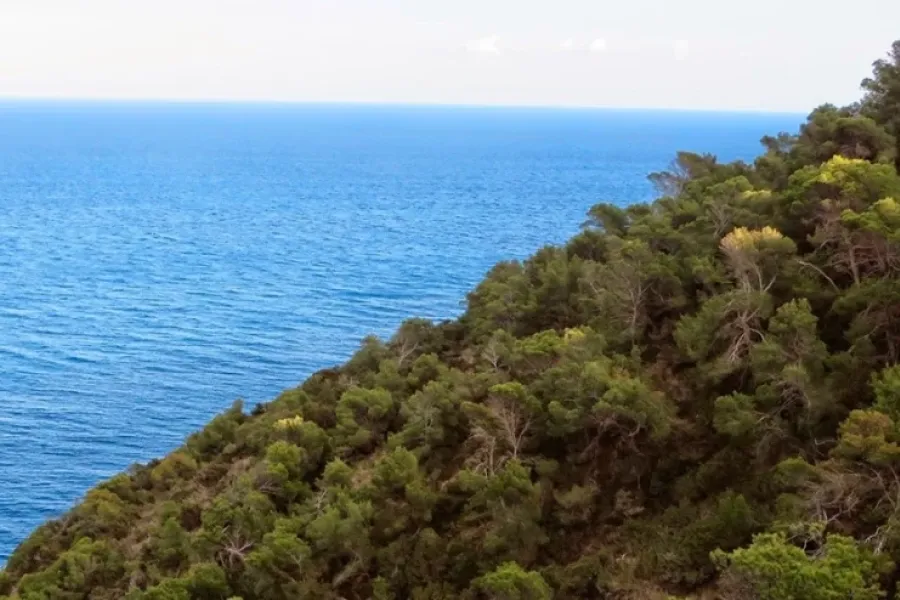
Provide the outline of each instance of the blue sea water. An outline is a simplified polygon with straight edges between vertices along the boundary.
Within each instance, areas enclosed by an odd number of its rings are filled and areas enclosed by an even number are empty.
[[[459,314],[466,293],[497,260],[525,257],[542,244],[560,242],[576,232],[589,206],[602,200],[625,204],[653,199],[647,173],[665,168],[678,149],[712,152],[724,159],[753,159],[763,134],[796,129],[800,116],[532,109],[105,103],[0,102],[0,562],[37,525],[69,508],[89,487],[134,463],[163,455],[239,396],[249,403],[270,399],[318,369],[344,361],[368,332],[387,336],[404,317],[448,318]]]

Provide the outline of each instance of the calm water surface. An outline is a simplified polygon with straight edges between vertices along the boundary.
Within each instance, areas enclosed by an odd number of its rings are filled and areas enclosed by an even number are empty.
[[[344,361],[366,333],[386,335],[406,316],[442,318],[458,315],[465,292],[498,260],[526,256],[542,244],[563,241],[577,230],[588,207],[601,200],[627,204],[653,198],[646,174],[665,167],[678,149],[714,152],[725,159],[754,157],[761,135],[796,128],[799,116],[456,108],[114,104],[0,103],[0,562],[40,522],[65,510],[94,484],[133,463],[166,453],[236,398],[265,401],[320,368]]]

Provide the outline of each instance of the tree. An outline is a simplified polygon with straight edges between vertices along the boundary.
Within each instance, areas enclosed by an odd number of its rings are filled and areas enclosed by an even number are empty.
[[[198,544],[202,557],[211,558],[230,569],[240,568],[254,547],[272,527],[275,517],[275,509],[270,499],[260,492],[247,490],[245,481],[242,484],[224,492],[214,499],[211,507],[202,514],[202,526],[198,534]]]
[[[833,449],[833,454],[844,459],[864,462],[879,466],[884,466],[891,468],[900,462],[900,445],[896,443],[897,438],[896,425],[889,415],[873,410],[854,410],[840,426],[839,435],[839,444]]]
[[[483,597],[492,600],[549,600],[552,596],[550,589],[539,573],[532,571],[526,571],[513,561],[503,564],[493,571],[473,581],[473,587],[481,593]]]
[[[542,512],[540,486],[531,481],[530,470],[519,461],[507,461],[497,472],[487,475],[466,471],[460,472],[459,485],[469,497],[466,506],[464,522],[481,525],[467,531],[466,538],[468,542],[478,544],[481,550],[477,556],[471,557],[479,565],[489,564],[494,560],[514,560],[527,565],[535,560],[541,547],[548,539],[541,526],[540,519]]]
[[[476,338],[486,338],[499,329],[517,334],[519,325],[525,315],[532,310],[535,302],[521,263],[515,262],[503,262],[496,265],[482,282],[468,296],[468,309],[464,318]]]
[[[717,375],[726,374],[744,365],[754,344],[764,338],[763,324],[772,312],[771,290],[777,280],[783,264],[796,250],[794,242],[772,227],[754,230],[738,227],[721,239],[720,248],[735,284],[732,290],[712,297],[705,301],[697,313],[686,316],[679,321],[675,334],[677,344],[694,361],[705,361],[712,355],[718,357],[709,370]]]
[[[462,407],[470,420],[472,429],[470,437],[476,448],[471,460],[475,471],[491,474],[495,473],[508,460],[517,460],[533,428],[538,405],[537,401],[520,382],[511,382],[492,386],[490,396],[485,404],[466,402]]]
[[[160,529],[151,540],[150,551],[153,557],[162,568],[176,573],[189,562],[191,548],[189,536],[175,516],[166,519]]]
[[[821,165],[809,165],[797,170],[791,175],[785,195],[791,220],[794,221],[792,235],[807,237],[816,250],[810,256],[830,274],[831,280],[840,282],[842,277],[850,275],[856,284],[864,277],[858,267],[858,255],[872,239],[850,230],[843,221],[845,211],[863,212],[880,200],[900,195],[900,179],[892,165],[870,163],[864,160],[847,158],[837,155]]]
[[[900,304],[896,300],[900,291],[900,279],[881,277],[863,279],[862,283],[848,290],[834,302],[833,307],[835,314],[850,318],[850,324],[845,333],[846,337],[852,344],[852,351],[860,361],[868,364],[869,369],[900,362]]]
[[[124,562],[121,555],[105,541],[94,541],[88,538],[81,538],[45,569],[22,577],[18,587],[18,593],[23,600],[57,600],[78,600],[84,597],[84,591],[96,588],[104,588],[114,583],[124,570]]]
[[[900,40],[893,43],[887,57],[878,60],[873,63],[873,76],[863,80],[862,87],[866,92],[861,104],[863,112],[885,127],[895,138],[895,165],[900,172]]]
[[[298,582],[308,575],[312,566],[311,549],[301,537],[304,530],[303,520],[296,518],[280,518],[275,524],[273,531],[265,534],[262,540],[247,556],[248,573],[255,582],[255,592],[265,598],[290,600],[292,585]]]
[[[751,546],[728,553],[718,552],[714,555],[721,569],[725,571],[725,597],[734,599],[755,598],[762,600],[830,600],[840,598],[852,598],[862,600],[878,600],[884,596],[878,585],[877,562],[868,552],[858,546],[853,539],[838,535],[829,535],[821,549],[810,554],[792,544],[782,534],[761,534],[755,537]]]
[[[892,419],[895,424],[900,422],[900,365],[894,365],[872,375],[872,386],[875,397],[874,408],[885,414]]]
[[[815,109],[809,116],[806,123],[801,126],[800,134],[792,140],[788,153],[794,164],[807,164],[827,161],[836,155],[840,155],[846,158],[866,160],[872,162],[892,162],[895,156],[894,138],[878,123],[867,116],[860,115],[853,107],[840,108],[827,104]]]
[[[397,356],[398,366],[403,367],[406,361],[422,350],[428,343],[430,337],[432,336],[434,327],[433,323],[425,319],[411,319],[404,322],[397,331],[391,341],[390,347],[396,352]]]
[[[543,376],[534,386],[536,395],[544,404],[547,417],[547,431],[550,436],[564,438],[578,434],[579,438],[589,438],[588,446],[596,449],[603,439],[610,435],[609,442],[631,442],[644,431],[657,438],[664,438],[670,430],[673,408],[662,393],[653,390],[642,380],[632,376],[620,365],[604,357],[586,362],[566,361],[546,371]]]
[[[400,431],[391,437],[391,444],[400,444],[414,451],[420,460],[440,458],[441,452],[455,447],[469,434],[466,427],[467,419],[460,407],[462,403],[472,397],[472,392],[469,388],[472,383],[470,376],[458,371],[450,371],[446,377],[431,382],[408,398],[401,408],[404,424]]]
[[[608,254],[605,262],[588,262],[585,266],[585,275],[583,280],[589,294],[591,309],[596,312],[596,322],[603,325],[605,330],[616,336],[620,331],[633,344],[640,338],[650,317],[648,309],[649,304],[663,298],[670,302],[675,301],[680,292],[679,282],[672,272],[672,268],[664,255],[654,253],[646,243],[638,240],[624,240],[610,235],[608,242]]]
[[[709,174],[716,166],[717,162],[715,156],[708,154],[701,155],[689,152],[678,152],[676,158],[671,164],[667,171],[652,173],[647,177],[661,194],[669,196],[677,196],[684,190],[685,186],[693,180],[701,178]]]
[[[805,298],[788,302],[779,307],[769,322],[764,338],[753,346],[750,352],[750,362],[757,387],[754,394],[757,404],[766,413],[762,420],[770,424],[780,422],[779,429],[790,426],[799,428],[794,434],[808,430],[820,420],[833,414],[837,410],[834,397],[827,385],[827,363],[829,356],[826,345],[820,340],[817,325],[818,318],[813,314],[811,306]]]
[[[336,436],[345,452],[364,449],[377,441],[389,428],[396,406],[393,397],[387,390],[353,387],[342,395],[335,410],[337,425],[335,429]]]
[[[346,588],[351,589],[362,580],[366,579],[366,573],[373,555],[373,549],[370,538],[370,529],[374,511],[372,502],[356,499],[344,491],[335,494],[328,506],[323,506],[305,528],[305,536],[320,562],[329,566],[326,572],[332,588],[338,590]]]

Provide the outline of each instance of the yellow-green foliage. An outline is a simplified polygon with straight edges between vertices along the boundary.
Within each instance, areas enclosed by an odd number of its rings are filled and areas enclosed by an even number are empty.
[[[779,240],[783,238],[782,234],[776,229],[770,226],[766,226],[758,230],[751,230],[745,227],[740,227],[736,228],[723,238],[721,244],[724,250],[729,252],[744,251],[755,249],[763,245],[767,242]]]
[[[280,419],[274,423],[274,427],[279,430],[297,430],[303,425],[304,421],[303,417],[299,415],[295,415],[297,416]]]

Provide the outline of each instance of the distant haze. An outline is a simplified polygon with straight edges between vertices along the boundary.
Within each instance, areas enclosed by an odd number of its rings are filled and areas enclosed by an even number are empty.
[[[0,97],[16,97],[417,103],[803,111],[823,102],[844,103],[858,98],[858,82],[900,33],[900,2],[893,0],[860,0],[850,3],[816,0],[759,0],[739,3],[716,0],[543,0],[154,0],[148,3],[117,0],[1,0],[0,5]]]

